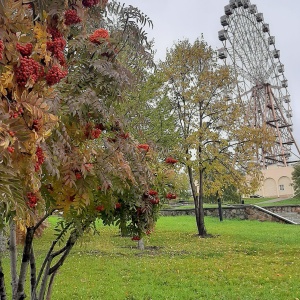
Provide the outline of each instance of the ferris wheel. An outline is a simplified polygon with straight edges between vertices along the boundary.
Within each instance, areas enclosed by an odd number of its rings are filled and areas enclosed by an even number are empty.
[[[263,14],[259,13],[255,4],[251,4],[249,0],[230,0],[229,4],[224,7],[225,13],[220,19],[223,29],[218,32],[219,40],[223,43],[223,47],[218,50],[218,55],[233,71],[235,79],[235,86],[233,90],[233,98],[241,100],[245,113],[246,118],[245,120],[250,126],[261,127],[266,127],[274,134],[275,142],[271,150],[266,150],[263,146],[258,149],[256,157],[257,161],[264,167],[271,164],[281,164],[285,166],[291,162],[292,146],[294,145],[299,153],[299,149],[293,136],[291,99],[288,90],[288,81],[284,73],[284,66],[280,60],[280,52],[275,45],[275,37],[270,34],[269,24],[265,23]]]

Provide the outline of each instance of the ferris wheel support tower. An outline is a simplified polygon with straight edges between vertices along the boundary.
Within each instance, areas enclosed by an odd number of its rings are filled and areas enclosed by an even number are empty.
[[[270,35],[270,31],[269,24],[265,23],[263,14],[258,12],[256,4],[250,4],[250,0],[230,0],[229,4],[224,7],[225,14],[220,19],[223,29],[218,32],[219,40],[223,43],[223,47],[218,50],[218,55],[233,71],[236,83],[233,92],[233,98],[241,100],[244,108],[246,117],[245,121],[251,126],[262,128],[266,126],[270,132],[271,131],[275,138],[275,142],[271,150],[264,149],[263,146],[257,149],[257,155],[256,159],[261,166],[265,167],[271,164],[279,164],[285,166],[295,161],[290,161],[293,145],[299,153],[295,156],[299,157],[300,153],[299,148],[293,136],[292,109],[290,103],[291,99],[288,90],[288,81],[284,74],[284,66],[280,60],[280,52],[275,45],[275,37]]]

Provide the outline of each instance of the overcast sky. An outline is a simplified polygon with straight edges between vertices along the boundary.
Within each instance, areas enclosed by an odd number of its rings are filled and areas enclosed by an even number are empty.
[[[157,59],[164,59],[167,48],[171,48],[176,41],[187,38],[192,42],[203,34],[205,39],[214,49],[218,49],[222,47],[222,43],[218,40],[218,31],[223,28],[220,23],[220,18],[224,13],[224,6],[229,4],[229,0],[122,0],[118,1],[137,7],[153,21],[154,28],[146,30],[150,39],[154,39]],[[285,76],[288,80],[288,89],[291,96],[291,103],[293,111],[293,133],[299,148],[300,146],[300,0],[250,0],[251,4],[256,4],[259,12],[263,13],[264,17],[264,22],[269,24],[270,28],[270,34],[275,36],[276,40],[276,49],[280,49],[280,60],[285,66]]]

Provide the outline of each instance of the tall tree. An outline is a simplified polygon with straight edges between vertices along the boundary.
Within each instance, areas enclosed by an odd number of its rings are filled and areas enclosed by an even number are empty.
[[[216,55],[203,39],[198,39],[192,44],[187,40],[180,41],[171,49],[167,52],[166,59],[160,66],[166,77],[166,89],[173,108],[172,113],[176,112],[177,120],[177,127],[180,132],[180,142],[174,148],[174,154],[187,169],[195,205],[196,221],[199,235],[203,237],[207,235],[204,219],[203,201],[205,195],[222,195],[222,191],[226,186],[235,185],[242,194],[254,189],[259,183],[260,175],[259,166],[248,159],[254,156],[256,147],[262,144],[264,137],[266,148],[268,144],[269,138],[265,128],[252,128],[244,123],[243,109],[237,98],[233,101],[230,95],[230,87],[233,80],[227,67],[218,65]]]
[[[300,194],[300,164],[296,164],[294,167],[294,170],[292,174],[293,183],[293,187],[295,191],[296,196],[299,196]]]
[[[114,108],[124,88],[134,77],[130,71],[119,62],[118,55],[129,48],[128,61],[134,54],[134,49],[147,64],[147,49],[142,27],[151,21],[134,7],[127,8],[114,1],[96,0],[73,0],[33,1],[28,4],[21,0],[0,0],[0,91],[1,95],[0,112],[0,232],[6,224],[10,224],[11,280],[13,299],[25,299],[26,279],[30,267],[30,299],[35,300],[50,299],[54,279],[79,237],[92,228],[98,218],[105,224],[119,223],[121,228],[125,227],[134,240],[139,240],[153,228],[157,216],[160,187],[155,188],[155,178],[151,169],[151,152],[148,145],[139,143],[125,131],[123,119]],[[38,273],[36,267],[33,246],[34,239],[44,222],[55,210],[63,216],[57,226],[58,234],[53,241]],[[23,233],[24,243],[20,267],[17,271],[16,231]],[[6,294],[0,253],[0,298],[5,300]],[[118,30],[113,25],[111,15],[122,21]]]

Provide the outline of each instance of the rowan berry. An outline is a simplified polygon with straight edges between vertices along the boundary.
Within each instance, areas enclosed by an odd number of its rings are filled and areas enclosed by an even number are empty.
[[[60,69],[58,65],[54,65],[48,72],[46,75],[46,81],[49,86],[51,86],[59,82],[62,78],[66,77],[68,72],[61,69]]]
[[[71,25],[79,23],[82,21],[80,17],[77,15],[77,11],[73,9],[68,9],[70,10],[65,11],[65,20],[64,22],[66,26]]]
[[[22,56],[30,56],[32,52],[33,46],[31,43],[28,43],[24,45],[19,44],[18,42],[16,45],[16,49],[20,52]]]

